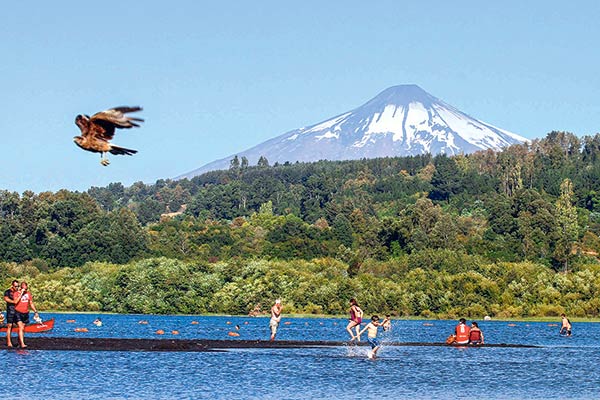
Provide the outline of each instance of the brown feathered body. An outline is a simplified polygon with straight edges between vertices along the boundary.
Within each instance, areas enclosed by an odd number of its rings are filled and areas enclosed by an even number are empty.
[[[142,111],[142,107],[128,107],[124,106],[109,109],[95,114],[91,117],[84,115],[78,115],[75,120],[76,125],[81,129],[81,135],[74,137],[74,142],[81,148],[89,152],[101,153],[101,163],[106,166],[109,161],[102,157],[107,153],[118,155],[132,155],[138,152],[136,150],[124,148],[110,143],[113,138],[117,128],[122,128],[126,129],[141,126],[137,123],[143,122],[143,119],[131,117],[126,115],[128,113]]]

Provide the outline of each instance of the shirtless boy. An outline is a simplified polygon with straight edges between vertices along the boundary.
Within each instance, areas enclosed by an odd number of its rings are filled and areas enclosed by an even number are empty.
[[[375,358],[377,352],[380,348],[380,344],[377,338],[378,327],[382,325],[379,322],[379,318],[377,315],[373,315],[370,322],[360,331],[359,336],[365,331],[368,331],[367,336],[367,342],[371,345],[372,351],[372,357]]]

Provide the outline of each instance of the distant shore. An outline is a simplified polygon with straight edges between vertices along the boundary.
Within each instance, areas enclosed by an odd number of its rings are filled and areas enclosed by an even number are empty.
[[[109,312],[93,311],[59,311],[43,310],[39,312],[42,316],[46,313],[55,314],[73,314],[96,315],[125,315],[138,316],[142,317],[146,315],[170,315],[196,317],[219,317],[242,318],[267,318],[271,316],[266,313],[255,316],[228,314],[209,313],[205,314],[126,314]],[[560,322],[560,316],[554,317],[525,317],[503,318],[492,318],[485,322]],[[319,319],[348,319],[348,315],[312,314],[293,313],[287,314],[283,313],[282,318],[296,318]],[[431,322],[440,321],[453,321],[459,318],[447,319],[427,318],[416,316],[392,316],[392,320],[404,320],[427,321]],[[571,322],[577,322],[596,323],[600,322],[600,317],[596,318],[588,318],[572,317],[568,316]],[[484,321],[484,317],[476,318],[463,317],[470,321]],[[365,313],[367,316],[372,314]]]

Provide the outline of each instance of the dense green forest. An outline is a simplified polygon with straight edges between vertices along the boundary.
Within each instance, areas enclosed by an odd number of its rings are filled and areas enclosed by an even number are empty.
[[[432,317],[556,315],[563,311],[579,316],[598,316],[600,309],[600,237],[600,135],[579,138],[567,132],[552,132],[544,139],[510,147],[501,152],[488,151],[451,157],[440,155],[272,165],[263,157],[258,166],[249,166],[246,160],[232,159],[230,170],[210,172],[189,180],[161,180],[152,185],[136,183],[127,188],[117,182],[104,188],[94,187],[84,193],[65,191],[40,193],[0,191],[0,274],[6,283],[15,276],[31,280],[39,305],[48,309],[162,313],[246,312],[279,296],[286,301],[286,312],[343,313],[350,297],[357,297],[368,311]]]

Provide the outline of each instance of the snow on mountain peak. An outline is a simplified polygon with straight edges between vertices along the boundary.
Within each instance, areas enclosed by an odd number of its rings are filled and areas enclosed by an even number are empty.
[[[255,165],[260,156],[266,157],[270,163],[279,163],[300,161],[307,162],[325,159],[336,160],[417,155],[427,153],[435,154],[444,153],[451,155],[487,149],[499,150],[512,144],[527,142],[525,138],[471,117],[428,93],[415,84],[393,86],[386,89],[360,107],[316,124],[288,132],[237,154],[246,157],[251,165]],[[215,161],[178,178],[191,177],[212,170],[228,168],[234,155]]]

